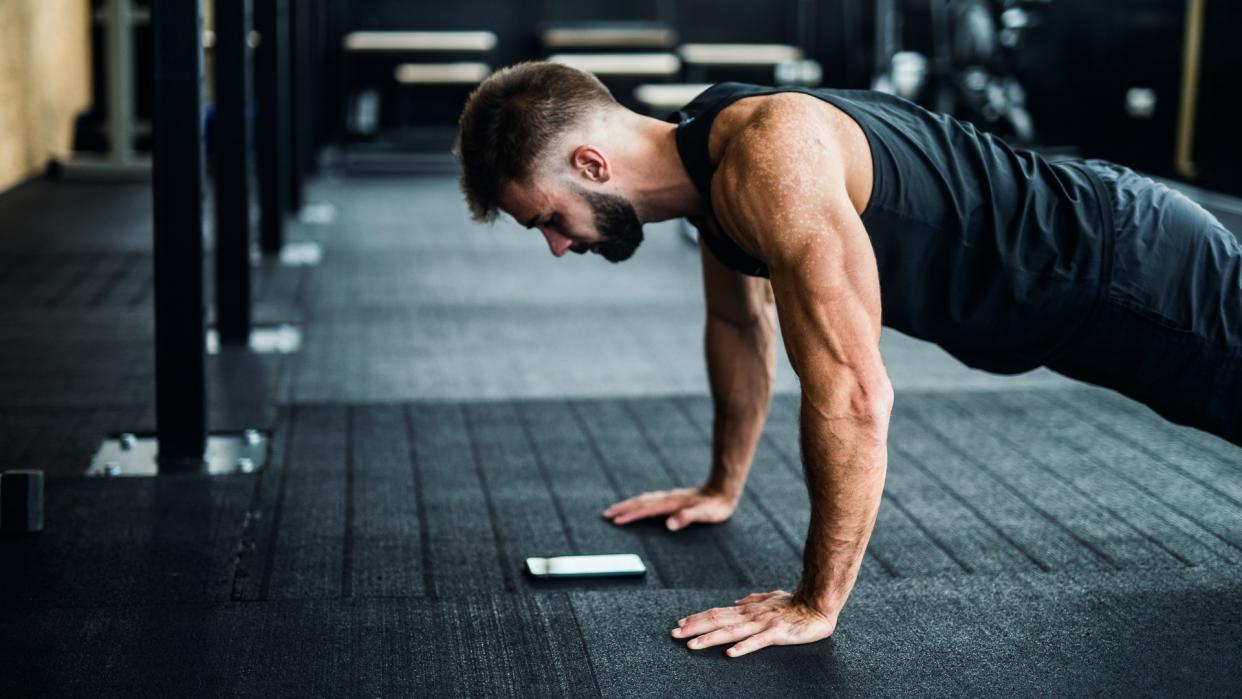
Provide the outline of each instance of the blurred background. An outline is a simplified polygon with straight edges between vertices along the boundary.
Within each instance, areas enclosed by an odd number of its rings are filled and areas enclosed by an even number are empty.
[[[1242,233],[1242,146],[1236,113],[1242,5],[1228,0],[970,0],[596,1],[223,0],[158,4],[145,0],[5,0],[0,3],[0,395],[0,437],[14,447],[0,456],[6,467],[35,462],[61,474],[125,472],[114,462],[124,435],[163,433],[161,455],[176,451],[197,463],[210,434],[272,433],[290,406],[348,401],[381,402],[708,394],[703,357],[703,303],[695,240],[678,221],[648,226],[647,241],[633,261],[615,266],[594,257],[554,260],[538,237],[505,218],[492,227],[472,224],[458,190],[450,151],[459,111],[469,92],[496,68],[529,59],[557,60],[598,74],[622,103],[639,112],[665,118],[717,81],[880,90],[897,94],[1051,156],[1110,158],[1179,188]],[[885,329],[881,350],[899,391],[1014,390],[1074,385],[1043,369],[1008,378],[971,370],[930,344]],[[776,392],[797,393],[798,380],[779,351]]]
[[[498,67],[533,58],[559,61],[594,72],[633,110],[664,118],[717,81],[880,90],[897,94],[1052,156],[1114,159],[1185,191],[1236,232],[1242,231],[1242,141],[1237,132],[1237,72],[1242,63],[1242,4],[1225,0],[996,0],[574,1],[223,0],[156,5],[144,0],[6,0],[0,4],[0,308],[4,313],[0,408],[10,411],[11,464],[64,452],[54,471],[103,470],[117,435],[173,430],[194,461],[209,433],[271,428],[284,407],[305,402],[444,400],[707,394],[702,348],[702,298],[695,241],[677,221],[650,226],[642,254],[618,267],[599,259],[553,260],[539,239],[506,219],[492,227],[472,225],[456,185],[451,148],[459,110],[472,88]],[[1006,378],[970,370],[933,346],[886,330],[881,347],[898,390],[1014,389],[1068,384],[1044,369]],[[777,392],[797,392],[797,380],[780,354]],[[74,438],[35,439],[69,423]]]
[[[595,72],[629,108],[663,118],[715,81],[886,90],[1053,156],[1110,158],[1176,186],[1242,234],[1242,138],[1239,133],[1242,1],[1204,0],[0,0],[0,659],[0,696],[349,696],[668,696],[670,678],[723,696],[922,695],[1236,695],[1241,641],[1242,474],[1237,446],[1167,421],[1123,397],[1040,370],[1004,377],[969,369],[937,347],[885,329],[880,347],[896,392],[884,500],[841,631],[828,643],[766,650],[735,663],[714,651],[691,653],[667,634],[677,618],[753,592],[796,585],[810,513],[798,446],[799,383],[779,348],[775,397],[745,495],[730,523],[668,533],[659,520],[617,528],[599,516],[610,504],[641,492],[702,484],[713,458],[699,251],[679,221],[648,225],[638,254],[620,266],[593,255],[552,258],[540,235],[504,218],[491,227],[470,222],[449,151],[459,110],[470,90],[497,67],[548,58]],[[542,583],[522,574],[525,556],[637,551],[650,569],[638,580]]]
[[[371,165],[395,163],[384,156],[406,150],[435,150],[453,124],[457,109],[471,86],[497,66],[553,56],[597,70],[625,104],[654,113],[666,111],[700,84],[725,80],[885,89],[1031,145],[1109,158],[1155,174],[1180,177],[1222,191],[1242,193],[1234,115],[1242,8],[1227,0],[1105,0],[1087,3],[1056,0],[809,0],[712,2],[704,0],[494,2],[479,0],[439,3],[387,0],[288,0],[280,30],[289,32],[284,78],[290,89],[293,168],[311,174],[333,153]],[[152,50],[148,2],[50,0],[37,3],[9,0],[0,10],[0,95],[0,187],[8,187],[72,153],[146,151],[150,142]],[[126,128],[109,132],[110,110],[123,105]],[[211,2],[205,4],[207,32],[212,30]],[[114,18],[129,25],[123,32],[111,26]],[[211,37],[208,33],[207,71],[210,78]]]

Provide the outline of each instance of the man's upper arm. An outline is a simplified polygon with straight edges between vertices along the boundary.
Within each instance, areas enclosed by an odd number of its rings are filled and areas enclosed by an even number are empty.
[[[766,279],[744,275],[729,268],[720,262],[708,248],[705,242],[700,238],[699,245],[702,262],[703,279],[706,307],[709,317],[736,326],[747,326],[770,318],[772,299],[771,287]],[[712,225],[709,220],[702,225]]]
[[[737,134],[722,159],[713,203],[724,225],[751,246],[767,264],[788,356],[802,383],[804,399],[825,417],[868,415],[882,408],[891,391],[878,348],[881,321],[880,292],[877,266],[867,233],[846,191],[843,167],[830,129],[803,121],[777,118]]]

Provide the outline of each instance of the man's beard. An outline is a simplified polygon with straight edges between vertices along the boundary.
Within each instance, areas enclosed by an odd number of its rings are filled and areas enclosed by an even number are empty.
[[[598,246],[598,253],[613,264],[630,258],[643,240],[643,229],[635,210],[629,201],[618,195],[595,192],[578,187],[580,194],[592,209],[597,230],[604,239]]]

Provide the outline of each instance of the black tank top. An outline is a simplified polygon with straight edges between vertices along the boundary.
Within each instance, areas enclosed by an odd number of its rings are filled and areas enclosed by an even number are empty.
[[[1018,149],[965,123],[883,93],[831,89],[775,88],[723,82],[707,90],[670,118],[678,124],[676,144],[683,163],[710,210],[713,166],[708,153],[708,139],[715,116],[733,102],[746,97],[784,92],[801,92],[831,103],[858,122],[869,143],[873,168],[873,191],[861,217],[871,241],[879,270],[884,324],[913,337],[935,342],[969,366],[1000,373],[1020,373],[1050,362],[1079,328],[1091,319],[1111,271],[1112,221],[1103,184],[1080,160],[1051,161],[1032,151]],[[713,255],[731,269],[753,276],[767,276],[767,267],[728,238],[701,227],[701,236]]]

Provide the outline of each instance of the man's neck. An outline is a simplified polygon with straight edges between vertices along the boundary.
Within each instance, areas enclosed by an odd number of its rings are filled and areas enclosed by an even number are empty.
[[[640,115],[633,115],[633,121],[625,126],[634,137],[634,148],[626,150],[625,157],[629,162],[626,169],[634,174],[631,199],[641,220],[645,223],[705,214],[708,210],[698,190],[685,168],[678,152],[675,138],[676,125]]]

